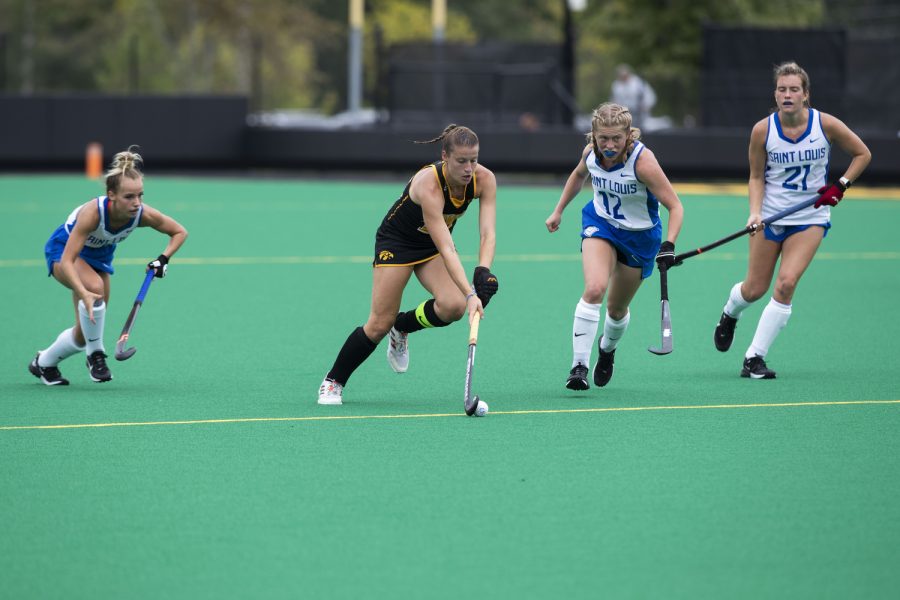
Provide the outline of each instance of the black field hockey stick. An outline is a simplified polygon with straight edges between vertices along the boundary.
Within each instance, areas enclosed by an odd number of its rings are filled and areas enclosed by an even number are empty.
[[[667,267],[663,264],[659,265],[661,296],[661,346],[657,348],[651,346],[647,350],[657,355],[665,355],[671,353],[673,349],[673,344],[671,318],[668,298],[667,281]]]
[[[758,226],[748,226],[743,229],[721,239],[704,246],[675,256],[673,266],[679,266],[683,261],[718,247],[742,236],[753,232],[757,230]],[[763,220],[761,225],[766,226],[772,223],[812,205],[820,198],[817,196],[782,211]]]
[[[667,267],[660,267],[661,305],[662,305],[661,330],[662,341],[661,348],[647,348],[650,352],[659,355],[671,353],[673,349],[672,329],[667,287]],[[748,226],[741,230],[710,244],[675,256],[673,266],[679,266],[685,260],[715,248],[749,233],[756,231],[758,226]],[[766,226],[787,216],[814,204],[819,198],[814,197],[762,220],[762,224]]]
[[[137,296],[117,342],[115,352],[115,358],[120,361],[130,358],[136,351],[136,347],[125,348],[136,319],[137,314],[143,302],[155,275],[154,269],[149,269],[146,274],[144,281]]]
[[[474,372],[474,366],[480,319],[480,314],[476,312],[474,316],[470,327],[467,364],[464,393],[464,407],[466,415],[470,416],[474,415],[478,406],[479,399],[477,395],[473,396],[472,389],[472,383]]]

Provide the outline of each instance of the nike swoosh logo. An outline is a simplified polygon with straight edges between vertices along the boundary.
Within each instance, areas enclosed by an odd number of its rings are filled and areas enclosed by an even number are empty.
[[[96,338],[92,339],[88,339],[88,342],[94,342],[99,340],[101,338]]]
[[[814,143],[819,138],[811,138],[809,141],[809,143]]]
[[[574,337],[579,337],[587,334],[585,333],[576,333],[575,332]]]

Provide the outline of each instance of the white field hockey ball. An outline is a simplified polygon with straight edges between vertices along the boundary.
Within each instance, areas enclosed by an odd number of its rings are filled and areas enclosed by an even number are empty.
[[[487,415],[489,411],[489,407],[487,403],[483,401],[479,400],[476,407],[475,416],[482,417]]]

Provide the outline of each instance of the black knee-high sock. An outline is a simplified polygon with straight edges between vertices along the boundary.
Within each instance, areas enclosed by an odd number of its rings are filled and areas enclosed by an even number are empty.
[[[442,327],[449,325],[438,317],[434,309],[435,299],[429,299],[418,306],[416,309],[405,312],[399,314],[393,326],[399,331],[407,333],[415,332],[425,328]]]
[[[367,337],[362,327],[357,327],[348,337],[341,349],[332,368],[328,373],[326,377],[344,386],[352,374],[374,351],[377,345]]]

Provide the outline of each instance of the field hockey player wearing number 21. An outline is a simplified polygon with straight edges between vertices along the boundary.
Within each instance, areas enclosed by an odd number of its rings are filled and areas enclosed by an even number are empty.
[[[762,234],[752,234],[749,243],[749,262],[745,279],[732,287],[714,334],[714,345],[721,352],[728,351],[733,341],[736,324],[743,311],[768,291],[780,255],[781,259],[771,300],[763,310],[751,343],[744,356],[741,376],[756,379],[775,379],[776,373],[767,367],[765,359],[772,344],[791,316],[793,297],[799,280],[809,265],[830,227],[830,207],[836,206],[852,183],[860,176],[870,161],[872,155],[862,140],[839,119],[810,107],[810,82],[807,74],[797,63],[789,62],[776,66],[774,73],[776,110],[753,126],[749,148],[749,211],[748,226],[759,226],[762,220],[794,205],[817,198],[815,203],[765,227]],[[843,175],[835,182],[828,184],[828,166],[833,142],[853,158]]]
[[[63,330],[47,348],[38,352],[28,367],[30,372],[47,385],[68,385],[69,381],[61,375],[58,366],[64,358],[86,351],[88,375],[95,382],[106,382],[112,379],[103,340],[106,307],[110,297],[110,276],[114,273],[113,260],[116,247],[138,227],[150,227],[170,237],[163,252],[146,266],[159,278],[165,275],[169,259],[181,247],[188,235],[184,227],[173,219],[143,203],[142,157],[132,147],[115,155],[112,165],[105,178],[106,193],[76,208],[52,234],[44,247],[49,274],[71,291],[75,312],[75,326]]]
[[[388,210],[375,236],[371,309],[366,324],[352,330],[319,388],[318,403],[324,405],[342,405],[344,387],[352,374],[371,354],[383,338],[388,336],[387,358],[390,366],[397,373],[405,373],[409,364],[408,335],[423,329],[444,327],[468,314],[470,323],[475,312],[483,316],[483,309],[498,289],[497,279],[489,270],[495,254],[496,181],[493,173],[478,162],[479,142],[475,133],[467,127],[450,125],[437,137],[422,143],[442,143],[441,159],[420,169],[409,181],[401,196]],[[456,222],[478,198],[480,246],[472,284],[467,278],[451,234]],[[403,293],[413,273],[432,297],[407,312],[399,312]]]
[[[589,177],[594,195],[582,209],[581,246],[585,291],[576,306],[573,327],[573,361],[565,386],[573,391],[589,389],[588,374],[590,356],[599,325],[601,304],[606,297],[606,315],[598,347],[598,360],[593,372],[593,382],[600,387],[605,386],[612,377],[616,349],[629,324],[629,305],[642,282],[652,274],[655,261],[670,267],[674,260],[674,244],[683,222],[683,206],[653,153],[640,142],[640,130],[632,126],[632,115],[625,106],[606,102],[593,111],[592,128],[578,164],[568,177],[557,205],[546,221],[546,227],[552,233],[559,229],[564,209],[577,195]],[[667,233],[663,242],[659,208],[660,203],[668,210]]]

